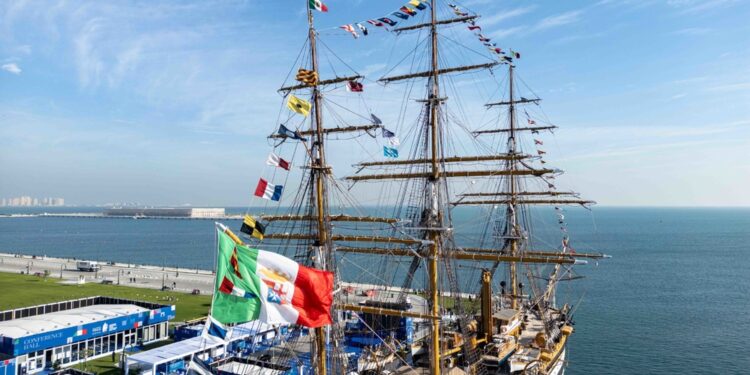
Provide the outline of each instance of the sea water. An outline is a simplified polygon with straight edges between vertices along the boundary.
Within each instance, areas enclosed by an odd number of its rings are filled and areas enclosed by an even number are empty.
[[[574,267],[575,275],[586,276],[581,280],[562,282],[558,289],[559,302],[579,303],[574,315],[576,333],[570,338],[567,374],[750,374],[750,351],[747,344],[750,337],[750,209],[688,208],[618,208],[602,207],[593,211],[571,210],[565,212],[567,229],[571,237],[571,244],[578,252],[595,251],[613,255],[611,259]],[[35,217],[14,218],[0,218],[0,251],[48,256],[210,269],[213,265],[215,249],[214,225],[212,220],[119,219]],[[470,238],[481,233],[481,225],[471,225],[478,216],[474,210],[468,209],[454,212],[455,227],[464,228],[463,235]],[[554,213],[550,213],[552,222],[534,224],[537,234],[544,238],[545,249],[553,248],[561,235]],[[0,214],[54,211],[50,209],[16,209],[0,208]],[[457,278],[476,273],[477,269],[457,268]],[[66,209],[55,212],[98,212],[98,209]],[[346,275],[366,274],[362,270],[347,268]],[[237,228],[240,221],[228,221],[230,227]]]

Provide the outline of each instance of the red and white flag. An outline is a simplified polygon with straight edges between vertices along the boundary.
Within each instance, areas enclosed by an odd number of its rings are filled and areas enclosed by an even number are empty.
[[[272,152],[268,155],[267,164],[268,165],[275,166],[286,170],[289,171],[291,167],[291,165],[289,162]]]
[[[362,83],[352,80],[347,82],[347,86],[346,87],[348,92],[363,92],[364,87]]]
[[[349,24],[347,25],[340,26],[340,28],[352,34],[352,35],[355,39],[359,37],[359,35],[355,29],[354,29],[353,25]]]

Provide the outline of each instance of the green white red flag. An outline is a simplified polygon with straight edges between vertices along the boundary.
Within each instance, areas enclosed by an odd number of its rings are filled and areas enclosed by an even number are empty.
[[[328,12],[328,7],[323,3],[319,0],[309,0],[309,7],[318,11],[324,12]]]
[[[224,324],[258,320],[270,324],[296,324],[311,328],[315,328],[331,324],[331,308],[333,300],[333,273],[303,266],[281,255],[275,253],[251,248],[238,244],[222,230],[218,230],[218,256],[216,289],[214,294],[211,315],[218,321]]]

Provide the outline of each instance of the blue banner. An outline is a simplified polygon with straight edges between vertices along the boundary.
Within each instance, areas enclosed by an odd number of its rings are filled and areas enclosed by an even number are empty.
[[[52,348],[111,334],[126,330],[159,323],[175,318],[175,306],[169,306],[157,309],[81,325],[62,328],[53,331],[12,339],[12,355],[17,356],[36,351]]]

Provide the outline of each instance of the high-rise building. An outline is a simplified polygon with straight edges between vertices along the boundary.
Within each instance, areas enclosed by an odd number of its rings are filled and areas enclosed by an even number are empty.
[[[0,198],[0,206],[30,207],[33,206],[64,206],[65,202],[63,198],[53,198],[49,197],[43,198],[33,198],[29,196],[20,196],[22,197],[4,198]]]

